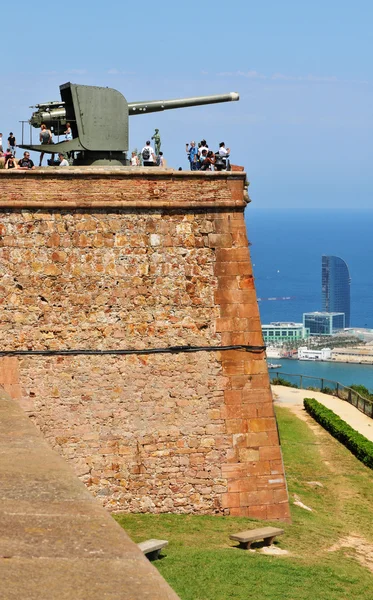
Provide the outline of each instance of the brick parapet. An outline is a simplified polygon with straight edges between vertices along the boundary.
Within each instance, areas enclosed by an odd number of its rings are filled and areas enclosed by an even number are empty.
[[[84,349],[98,350],[176,346],[262,345],[262,336],[243,213],[245,176],[178,172],[149,173],[147,169],[100,177],[102,169],[67,174],[37,171],[21,175],[23,210],[7,205],[19,193],[11,187],[11,176],[1,179],[9,184],[2,195],[3,216],[0,227],[0,266],[3,272],[1,314],[0,349]],[[13,383],[15,395],[23,387],[20,401],[53,446],[74,463],[77,473],[108,508],[134,511],[227,513],[272,519],[289,517],[285,482],[264,353],[231,350],[188,354],[135,356],[22,357],[19,362],[19,381]],[[153,184],[160,188],[163,181],[162,208],[151,205]],[[138,202],[140,206],[112,207],[111,202],[124,192],[124,202]],[[26,204],[32,202],[48,202],[51,208],[34,209]],[[80,208],[66,207],[73,194]]]
[[[113,208],[202,208],[209,206],[214,208],[245,205],[246,201],[242,191],[242,186],[246,179],[245,173],[237,172],[199,172],[166,170],[155,168],[121,168],[109,167],[83,168],[72,167],[64,168],[37,169],[28,171],[16,170],[0,170],[0,184],[2,192],[0,196],[0,207],[31,208],[78,208],[82,207]]]

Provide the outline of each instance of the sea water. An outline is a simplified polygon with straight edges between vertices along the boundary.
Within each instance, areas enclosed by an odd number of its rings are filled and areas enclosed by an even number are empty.
[[[324,379],[324,386],[329,387],[334,387],[327,380],[340,383],[348,387],[354,384],[366,386],[373,394],[373,366],[369,365],[351,364],[319,361],[303,361],[291,359],[270,359],[268,362],[282,365],[281,367],[268,370],[272,376],[281,377],[299,385],[300,380],[299,375],[307,376],[303,381],[302,387],[320,387],[320,378]],[[290,378],[285,375],[296,375],[296,377]]]
[[[323,254],[340,256],[349,266],[351,281],[351,327],[373,328],[373,211],[333,210],[293,210],[272,209],[262,210],[249,205],[245,215],[256,287],[257,297],[262,299],[259,303],[261,322],[266,324],[275,321],[289,321],[302,322],[304,312],[322,310],[321,297],[321,258]],[[373,390],[373,366],[301,361],[281,361],[277,359],[271,362],[281,362],[285,372],[303,373],[338,381],[346,385],[362,384]],[[274,298],[290,297],[290,300],[266,300]]]

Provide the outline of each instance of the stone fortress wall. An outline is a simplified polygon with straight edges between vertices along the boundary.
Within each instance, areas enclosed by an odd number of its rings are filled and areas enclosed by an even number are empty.
[[[92,492],[111,510],[232,514],[267,519],[289,519],[288,498],[264,351],[244,218],[245,173],[194,173],[147,169],[72,168],[67,171],[50,169],[27,172],[0,172],[0,298],[1,306],[0,351],[32,351],[28,354],[0,358],[0,384],[20,402],[47,439],[70,463]],[[259,346],[259,350],[224,350],[122,355],[125,349],[150,350],[179,346],[218,347],[242,344]],[[64,350],[85,351],[74,354],[60,354]]]

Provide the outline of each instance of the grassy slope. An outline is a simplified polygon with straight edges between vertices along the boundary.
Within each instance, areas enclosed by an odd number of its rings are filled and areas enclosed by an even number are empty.
[[[258,522],[243,518],[178,515],[122,515],[116,517],[133,539],[139,541],[153,537],[170,540],[164,552],[164,558],[154,563],[183,600],[267,600],[346,600],[355,596],[362,600],[373,600],[373,574],[355,560],[353,550],[344,548],[336,552],[327,552],[328,548],[342,538],[352,534],[359,535],[373,543],[373,473],[356,460],[348,451],[317,425],[317,436],[307,425],[282,407],[277,412],[290,496],[296,493],[306,505],[315,509],[312,513],[292,505],[293,524],[285,526],[285,535],[279,538],[278,545],[291,553],[287,556],[267,556],[235,549],[229,539],[229,534],[245,528],[258,526]],[[307,481],[320,481],[323,488],[308,486]]]

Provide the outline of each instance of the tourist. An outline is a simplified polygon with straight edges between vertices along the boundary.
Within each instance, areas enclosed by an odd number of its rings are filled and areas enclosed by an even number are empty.
[[[214,170],[215,160],[215,155],[213,151],[209,150],[207,153],[207,159],[206,159],[209,165],[209,169],[212,170]]]
[[[207,153],[209,150],[208,145],[206,141],[207,140],[201,140],[198,147],[198,152],[199,156],[201,156],[204,149]]]
[[[199,157],[200,165],[200,169],[202,166],[207,157],[207,149],[203,149]]]
[[[186,150],[190,164],[190,170],[194,171],[199,169],[198,150],[196,146],[195,140],[190,142],[190,148],[188,144],[186,144]]]
[[[155,166],[156,162],[155,152],[150,143],[150,140],[148,140],[145,145],[141,153],[144,167],[145,166]]]
[[[8,160],[12,155],[14,156],[10,149],[8,149],[4,152],[3,157],[4,155],[4,163],[6,164]]]
[[[163,157],[163,153],[164,152],[160,151],[158,156],[157,159],[157,165],[164,168],[166,164],[166,162],[164,158]]]
[[[16,153],[16,139],[12,132],[10,132],[8,139],[8,150],[11,150],[12,153],[15,157]]]
[[[229,165],[229,161],[228,160],[230,152],[230,149],[225,148],[225,144],[226,143],[222,142],[219,145],[219,149],[216,155],[215,168],[217,171],[226,170]]]
[[[5,169],[14,169],[18,166],[16,161],[12,153],[11,153],[7,160],[5,164]]]
[[[18,164],[18,168],[24,170],[28,170],[35,169],[34,163],[33,162],[30,157],[30,152],[26,151],[25,150],[23,158],[19,160]]]
[[[63,153],[59,153],[58,155],[60,160],[59,165],[61,167],[66,167],[70,166],[68,161],[65,157]]]
[[[66,123],[66,130],[64,131],[65,137],[65,141],[70,141],[73,139],[71,127],[70,123]]]
[[[204,149],[200,158],[201,164],[201,165],[200,169],[204,171],[207,170],[213,170],[215,162],[215,156],[213,152],[211,151],[207,151]]]
[[[218,150],[219,155],[225,157],[230,154],[230,149],[228,148],[227,150],[225,147],[225,143],[223,142],[222,141],[219,145],[219,152]]]
[[[137,153],[134,149],[134,151],[132,151],[131,159],[130,160],[131,166],[140,166],[140,161]]]
[[[45,123],[41,123],[41,129],[39,137],[41,145],[46,145],[55,143],[53,141],[51,130],[47,129],[47,128]],[[45,153],[41,152],[39,164],[39,167],[43,166],[42,165],[42,161]],[[51,161],[53,164],[54,158],[54,154],[53,152],[50,163]]]

